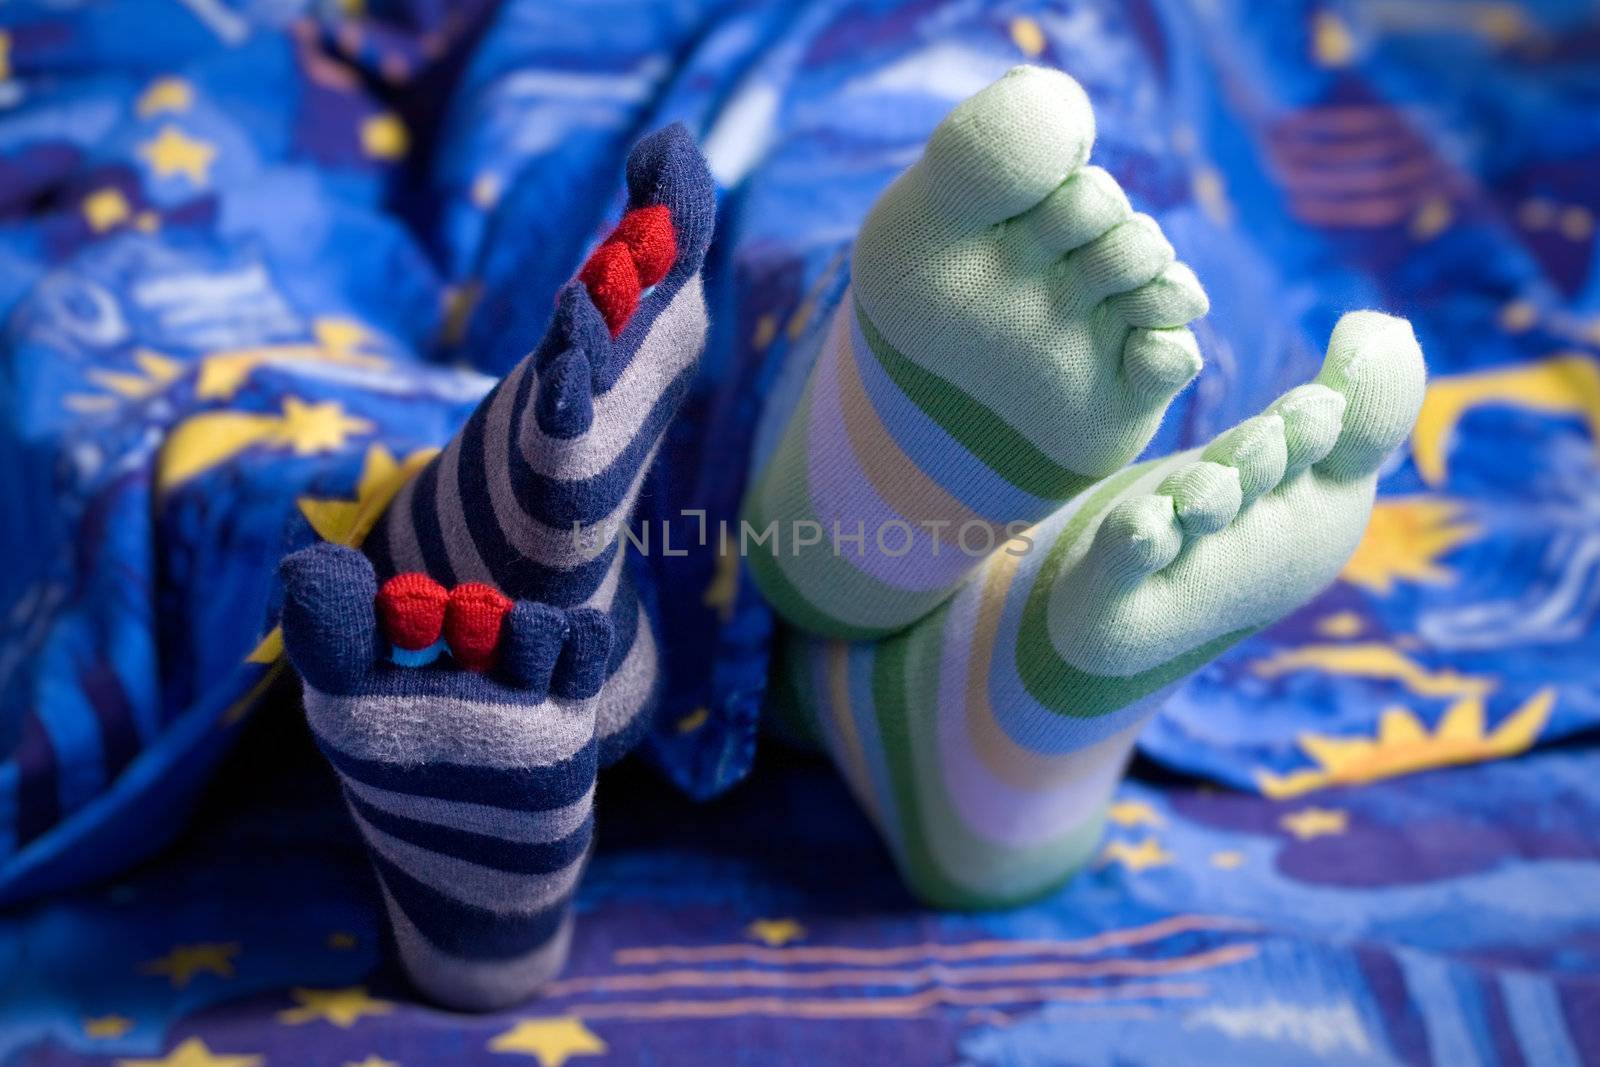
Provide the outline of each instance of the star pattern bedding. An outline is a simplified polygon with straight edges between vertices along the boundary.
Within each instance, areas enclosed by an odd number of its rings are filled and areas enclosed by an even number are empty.
[[[328,4],[132,0],[110,4],[10,4],[0,15],[0,302],[7,310],[0,394],[0,755],[0,903],[19,904],[121,872],[174,838],[253,716],[284,714],[273,564],[313,539],[359,543],[386,502],[543,331],[555,292],[621,212],[623,153],[645,131],[681,119],[703,143],[722,201],[706,282],[713,326],[702,372],[648,482],[638,526],[685,554],[636,554],[636,584],[662,635],[666,694],[647,756],[668,780],[721,815],[665,803],[687,826],[660,846],[602,847],[571,975],[600,999],[678,1004],[673,978],[632,979],[617,953],[656,952],[650,973],[756,971],[731,1008],[645,1009],[607,1029],[587,992],[531,1011],[583,1024],[557,1041],[694,1051],[702,1032],[680,1020],[727,1014],[730,1049],[779,1018],[938,1019],[931,1058],[1043,1063],[1069,1026],[1089,1062],[1264,1042],[1345,1062],[1582,1063],[1593,1050],[1594,756],[1600,551],[1594,515],[1600,384],[1596,361],[1600,26],[1578,0],[1516,4],[1350,3],[842,3]],[[747,829],[750,858],[701,838],[751,805],[834,795],[817,771],[749,785],[772,619],[717,533],[735,519],[761,404],[803,381],[814,334],[845,284],[851,237],[867,206],[950,106],[1020,60],[1063,67],[1085,85],[1101,118],[1098,156],[1207,282],[1214,310],[1196,327],[1208,365],[1151,450],[1203,440],[1307,375],[1339,310],[1375,305],[1413,320],[1433,375],[1417,433],[1385,474],[1369,535],[1332,590],[1189,681],[1141,738],[1142,763],[1097,870],[1037,908],[984,920],[912,912],[893,890],[759,877],[760,854],[806,851]],[[283,990],[364,982],[376,955],[368,898],[334,815],[317,809],[326,837],[275,845],[321,926],[366,926],[360,952],[296,974],[287,941],[256,971],[255,935],[226,929],[225,896],[263,857],[189,846],[149,875],[210,901],[198,926],[141,912],[154,940],[92,980],[65,965],[121,930],[92,893],[9,913],[4,924],[5,1041],[22,1056],[175,1055],[188,1037],[226,1050],[206,1014],[250,988],[244,1055],[302,1057]],[[1150,965],[1119,939],[1178,955],[1251,952],[1189,998],[1122,996],[1091,1026],[1073,989],[1125,986]],[[881,867],[840,801],[818,799],[836,830],[808,846]],[[894,978],[818,980],[789,944],[818,946]],[[909,1029],[855,1022],[806,1040],[894,1044]],[[993,982],[966,975],[990,950],[941,947],[1018,939]],[[380,1025],[423,1042],[425,1009],[392,1007]],[[843,987],[893,1007],[804,1006]],[[1140,1011],[1187,1036],[1144,1049]],[[1070,945],[1120,930],[1086,973]],[[649,826],[622,790],[603,812]],[[1178,921],[1177,943],[1126,932]],[[482,1051],[516,1019],[477,1023]],[[505,1046],[551,1061],[535,1032]],[[1018,966],[1042,979],[1008,1001]],[[236,948],[168,958],[179,944]]]

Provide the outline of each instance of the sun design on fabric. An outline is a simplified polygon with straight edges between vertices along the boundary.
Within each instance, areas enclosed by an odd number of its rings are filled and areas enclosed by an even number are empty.
[[[1379,500],[1374,506],[1366,533],[1339,575],[1345,581],[1377,594],[1388,594],[1399,581],[1436,585],[1453,584],[1456,573],[1439,562],[1445,555],[1481,534],[1481,527],[1462,518],[1465,509],[1458,502],[1422,496]]]
[[[1528,750],[1544,726],[1555,704],[1555,689],[1547,687],[1538,691],[1491,731],[1486,729],[1485,702],[1481,695],[1466,696],[1450,706],[1431,733],[1414,712],[1398,705],[1385,710],[1375,738],[1345,737],[1306,732],[1296,738],[1300,749],[1318,767],[1279,775],[1262,769],[1256,777],[1262,793],[1274,799],[1295,797],[1327,786],[1360,784],[1425,770],[1508,757]]]

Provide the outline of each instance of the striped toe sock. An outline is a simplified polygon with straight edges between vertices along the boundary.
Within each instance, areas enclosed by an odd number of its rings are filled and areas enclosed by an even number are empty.
[[[1153,436],[1170,401],[1200,370],[1199,348],[1186,325],[1208,308],[1204,293],[1152,218],[1136,213],[1110,173],[1087,164],[1095,131],[1084,89],[1061,71],[1021,66],[954,108],[932,135],[921,157],[878,197],[862,226],[852,253],[851,288],[829,322],[796,410],[771,414],[786,420],[746,499],[745,520],[772,550],[750,552],[751,570],[766,597],[792,624],[821,635],[859,640],[894,633],[932,612],[1001,543],[1134,458]]]
[[[363,546],[381,577],[419,571],[444,584],[481,581],[517,597],[565,607],[588,606],[611,616],[616,637],[596,707],[601,763],[608,764],[627,752],[645,731],[657,686],[657,638],[629,577],[623,533],[663,435],[693,378],[708,326],[700,271],[711,234],[715,206],[712,180],[687,130],[676,124],[641,140],[628,160],[629,207],[621,222],[560,294],[551,326],[540,344],[491,391],[450,444],[400,491]]]
[[[749,566],[763,593],[789,622],[817,634],[863,639],[894,632],[935,609],[990,552],[1094,480],[1058,467],[994,412],[905,357],[878,332],[849,291],[831,320],[802,398],[745,502],[745,520],[758,534],[776,524],[772,550],[751,549]]]
[[[563,968],[570,934],[571,902],[590,846],[598,755],[595,700],[609,660],[612,631],[609,617],[588,607],[565,609],[510,599],[480,583],[465,583],[450,590],[417,573],[398,575],[379,586],[370,562],[353,549],[320,544],[291,556],[282,563],[285,598],[282,621],[286,651],[303,680],[306,713],[318,745],[341,779],[348,806],[369,848],[404,967],[419,991],[452,1009],[487,1010],[528,998]]]
[[[801,723],[828,751],[889,844],[910,887],[934,904],[962,907],[1004,906],[1046,892],[1083,865],[1097,845],[1102,815],[1141,726],[1173,687],[1234,644],[1297,608],[1334,580],[1360,540],[1371,512],[1379,469],[1386,455],[1409,436],[1425,393],[1422,356],[1408,323],[1376,312],[1345,315],[1335,330],[1321,374],[1202,448],[1136,465],[1102,480],[979,565],[953,596],[914,626],[879,641],[850,643],[788,631],[776,662],[774,690],[789,723]]]

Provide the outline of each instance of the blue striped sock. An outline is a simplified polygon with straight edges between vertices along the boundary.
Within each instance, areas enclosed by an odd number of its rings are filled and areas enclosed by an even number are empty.
[[[370,849],[404,967],[421,992],[450,1007],[483,1011],[530,996],[564,966],[571,926],[571,902],[589,849],[598,751],[595,702],[609,658],[612,634],[608,618],[590,608],[559,609],[522,600],[499,618],[497,660],[484,674],[461,669],[447,656],[427,667],[393,665],[375,606],[378,584],[370,561],[353,549],[323,544],[293,554],[280,566],[286,594],[282,620],[286,652],[304,680],[306,714],[318,744],[340,777],[349,807]]]
[[[610,615],[616,638],[596,706],[601,765],[616,761],[639,740],[648,724],[657,688],[657,637],[632,585],[621,536],[657,448],[693,378],[707,324],[700,272],[714,221],[714,186],[687,129],[675,124],[640,141],[628,160],[629,212],[613,238],[602,244],[578,277],[561,291],[552,323],[543,341],[490,393],[446,449],[398,494],[364,546],[380,576],[422,571],[445,585],[480,580],[517,597],[564,607],[587,605]]]

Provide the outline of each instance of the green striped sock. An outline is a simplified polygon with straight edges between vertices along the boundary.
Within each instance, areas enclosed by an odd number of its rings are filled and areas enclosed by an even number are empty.
[[[1407,323],[1373,312],[1356,312],[1340,320],[1321,374],[1203,448],[1135,466],[1098,482],[977,567],[947,601],[909,628],[880,640],[853,643],[787,630],[773,687],[790,716],[807,719],[880,829],[912,889],[932,903],[961,907],[1004,906],[1045,892],[1080,868],[1097,844],[1103,811],[1141,726],[1170,688],[1232,644],[1297,607],[1334,578],[1366,528],[1381,459],[1410,432],[1424,393],[1422,357]]]
[[[1098,479],[1119,469],[1147,444],[1172,398],[1200,369],[1199,353],[1186,324],[1206,310],[1204,293],[1150,217],[1133,213],[1123,192],[1105,171],[1085,164],[1095,132],[1088,101],[1078,83],[1061,72],[1021,66],[955,109],[936,130],[922,158],[878,198],[853,251],[853,289],[835,313],[801,400],[747,499],[745,519],[758,531],[774,528],[775,539],[750,555],[762,591],[791,623],[832,637],[863,638],[895,632],[934,610],[1007,536],[1043,518]]]

